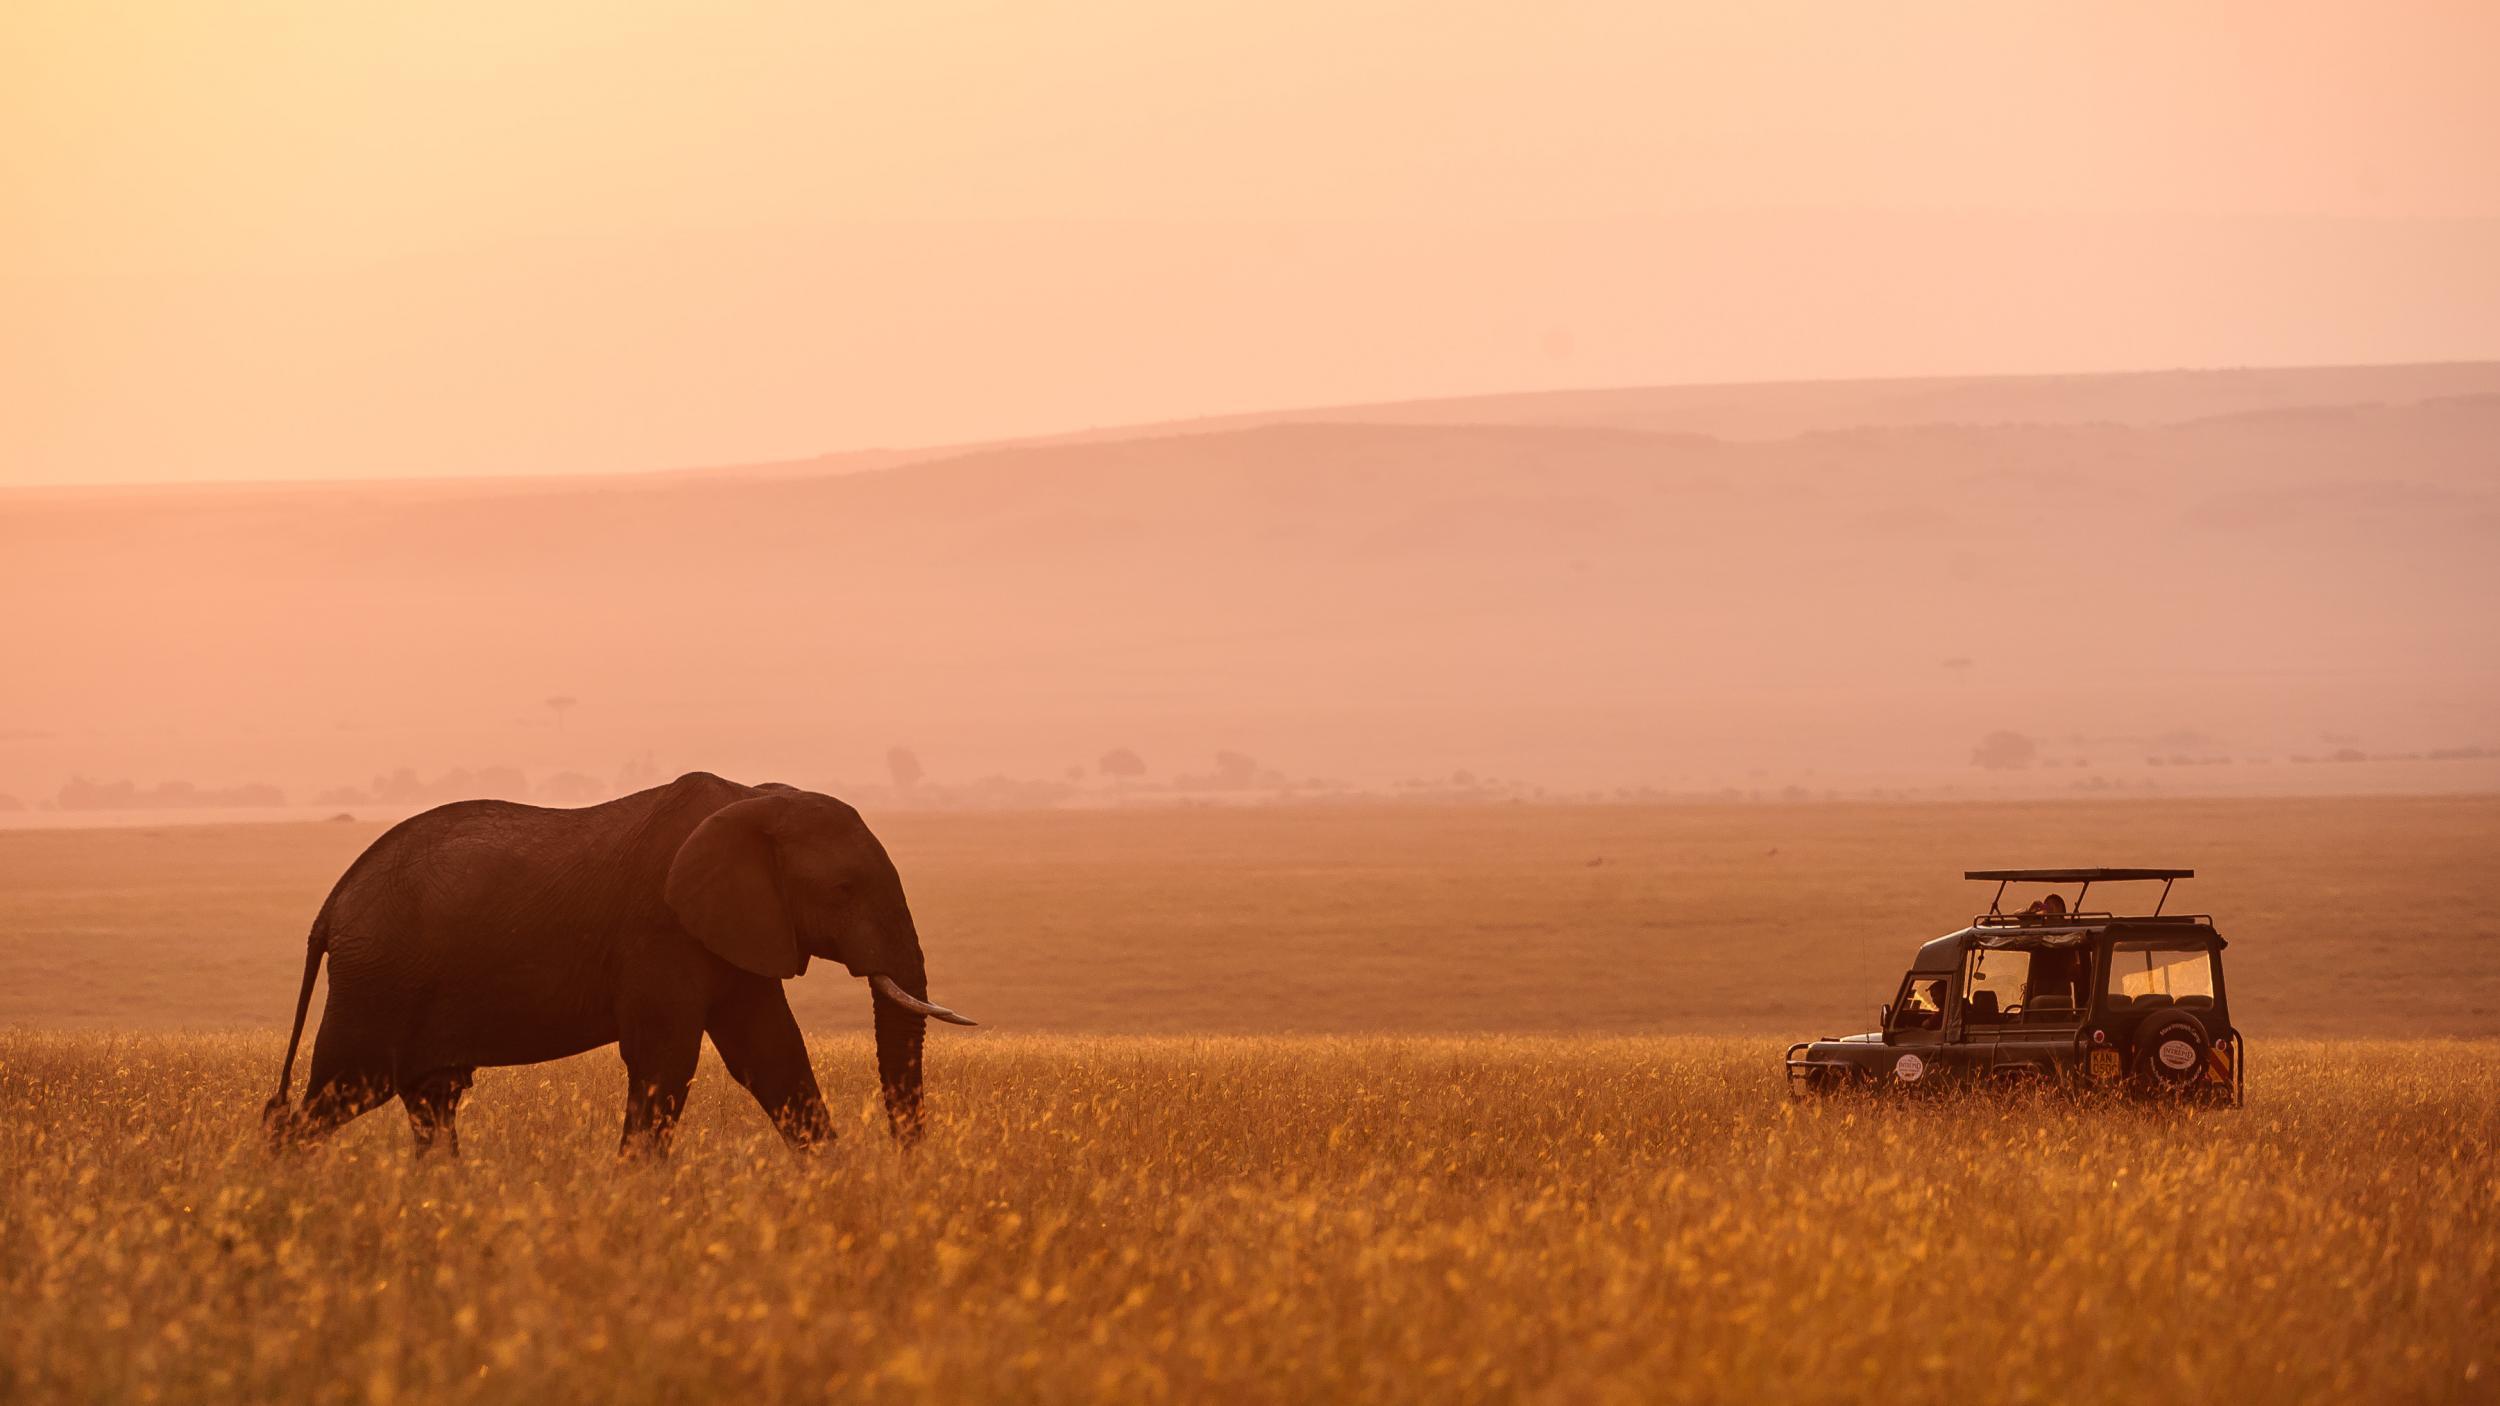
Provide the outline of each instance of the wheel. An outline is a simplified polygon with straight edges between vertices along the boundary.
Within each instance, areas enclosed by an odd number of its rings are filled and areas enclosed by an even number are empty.
[[[2174,1009],[2148,1018],[2138,1030],[2133,1047],[2132,1073],[2139,1088],[2151,1094],[2176,1095],[2192,1089],[2202,1079],[2211,1055],[2211,1038],[2195,1016]]]

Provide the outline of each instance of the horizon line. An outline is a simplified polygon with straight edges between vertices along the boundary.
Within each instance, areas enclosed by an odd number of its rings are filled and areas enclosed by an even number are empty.
[[[1307,405],[1219,411],[926,443],[848,446],[786,456],[622,468],[542,469],[502,473],[472,470],[362,476],[285,476],[258,478],[39,480],[0,483],[0,493],[119,490],[425,486],[588,482],[606,478],[640,480],[781,468],[852,456],[898,455],[919,458],[1097,440],[1167,436],[1190,425],[1226,427],[1242,421],[1324,419],[1327,415],[1462,404],[1470,401],[1523,400],[1664,391],[1757,390],[1785,387],[1913,385],[1932,382],[2098,380],[2169,376],[2429,370],[2500,366],[2500,351],[2488,356],[2341,362],[2253,363],[2002,372],[1951,372],[1630,382],[1536,389],[1467,391]]]

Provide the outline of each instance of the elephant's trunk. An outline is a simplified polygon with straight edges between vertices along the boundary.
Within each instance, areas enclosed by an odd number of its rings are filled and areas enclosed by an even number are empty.
[[[917,1141],[922,1130],[923,1044],[927,1017],[905,1001],[925,1006],[925,1002],[893,979],[881,973],[871,978],[876,1048],[880,1085],[893,1136],[906,1147]],[[925,980],[914,973],[912,984],[925,993]]]

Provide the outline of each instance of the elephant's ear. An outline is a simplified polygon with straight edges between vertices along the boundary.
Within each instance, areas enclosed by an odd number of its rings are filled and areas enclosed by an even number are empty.
[[[678,849],[665,882],[664,899],[683,925],[712,952],[743,969],[774,978],[798,976],[806,967],[793,918],[780,892],[772,824],[782,799],[768,796],[737,802],[719,810],[699,824]]]

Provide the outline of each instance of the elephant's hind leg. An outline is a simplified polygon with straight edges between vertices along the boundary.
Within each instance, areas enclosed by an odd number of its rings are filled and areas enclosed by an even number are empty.
[[[334,956],[332,992],[315,1037],[303,1105],[286,1120],[284,1140],[301,1144],[324,1138],[348,1122],[390,1100],[397,1088],[387,1014],[339,989]]]
[[[422,1157],[438,1149],[456,1159],[459,1152],[456,1121],[459,1102],[474,1078],[474,1068],[435,1069],[411,1083],[403,1083],[398,1094],[407,1111],[417,1154]]]
[[[810,1063],[808,1052],[779,981],[760,978],[736,983],[716,998],[707,1018],[707,1029],[730,1075],[751,1093],[778,1131],[793,1147],[809,1147],[833,1138],[833,1128]]]
[[[300,1143],[320,1140],[352,1120],[390,1100],[395,1084],[386,1065],[375,1063],[336,1064],[326,1067],[316,1058],[301,1111],[290,1120],[289,1140]]]

